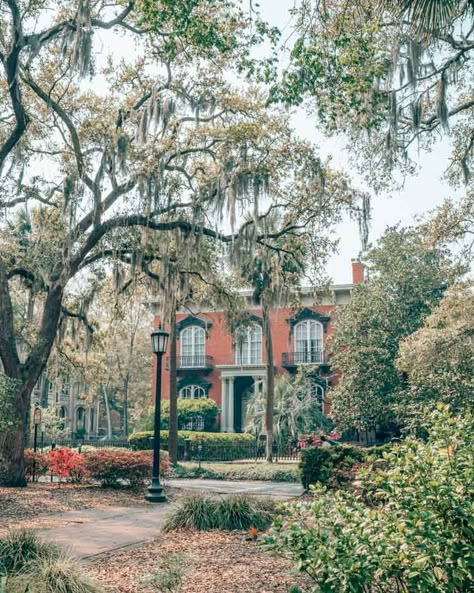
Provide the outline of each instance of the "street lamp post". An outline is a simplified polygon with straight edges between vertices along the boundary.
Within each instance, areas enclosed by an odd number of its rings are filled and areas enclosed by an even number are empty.
[[[162,356],[166,352],[169,334],[162,329],[160,324],[159,328],[151,333],[152,348],[157,360],[156,369],[155,403],[154,424],[153,453],[152,481],[145,499],[149,502],[155,503],[166,502],[167,500],[160,482],[160,442],[161,408]]]

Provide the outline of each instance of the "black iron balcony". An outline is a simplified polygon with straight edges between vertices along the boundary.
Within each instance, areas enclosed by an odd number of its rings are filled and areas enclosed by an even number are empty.
[[[183,355],[177,357],[177,371],[189,371],[196,370],[208,372],[214,368],[213,357],[208,355]],[[166,369],[169,370],[169,356],[166,362]]]
[[[293,368],[303,364],[328,365],[328,357],[326,352],[320,351],[295,351],[293,352],[286,352],[282,354],[282,366],[286,368]]]

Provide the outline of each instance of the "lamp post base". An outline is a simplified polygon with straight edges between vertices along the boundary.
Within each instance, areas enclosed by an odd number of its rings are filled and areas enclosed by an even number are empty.
[[[145,500],[151,503],[162,503],[167,502],[167,498],[163,491],[163,489],[159,481],[160,480],[153,479],[151,484],[149,488],[148,487],[148,492],[145,496]]]

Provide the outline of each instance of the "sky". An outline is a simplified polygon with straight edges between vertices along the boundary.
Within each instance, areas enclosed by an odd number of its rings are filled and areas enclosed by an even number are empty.
[[[417,218],[421,217],[441,204],[445,198],[455,196],[453,189],[441,178],[447,166],[450,152],[449,142],[445,141],[435,145],[431,153],[419,153],[419,170],[416,175],[406,180],[403,189],[388,195],[372,195],[372,216],[369,241],[374,243],[387,227],[400,223],[405,226],[415,223]],[[345,142],[343,138],[325,138],[318,132],[316,119],[308,115],[302,108],[294,115],[293,122],[298,135],[314,142],[320,147],[321,157],[332,156],[334,166],[349,173],[355,186],[365,190],[362,180],[348,169],[349,154],[344,150]],[[339,239],[339,252],[330,259],[327,271],[335,283],[351,283],[351,259],[357,257],[360,251],[360,243],[356,221],[346,220],[338,226],[336,233]],[[284,36],[289,34],[289,10],[294,6],[295,0],[259,0],[262,17],[272,25],[284,30]]]
[[[446,139],[434,145],[431,153],[420,152],[417,159],[419,166],[418,172],[406,180],[403,189],[390,194],[372,195],[372,218],[370,227],[369,242],[374,243],[383,233],[387,226],[393,226],[399,223],[406,226],[416,223],[417,219],[426,215],[442,203],[444,199],[455,196],[454,190],[442,179],[443,173],[447,167],[450,153],[450,144]],[[354,187],[365,190],[365,183],[349,167],[349,155],[344,148],[346,143],[344,138],[326,138],[318,131],[316,117],[309,116],[303,108],[296,111],[293,117],[293,125],[298,135],[311,141],[318,145],[322,160],[331,155],[333,166],[344,171],[350,175]],[[338,253],[331,257],[326,272],[335,284],[351,283],[351,259],[357,257],[361,247],[356,221],[346,219],[338,226],[335,232],[339,241]],[[291,19],[289,11],[294,5],[296,0],[259,0],[260,11],[263,19],[283,30],[283,39],[287,38],[291,30]],[[110,52],[117,58],[122,55],[129,57],[134,46],[123,38],[117,38],[112,32],[97,32],[95,40],[97,50],[104,60]]]

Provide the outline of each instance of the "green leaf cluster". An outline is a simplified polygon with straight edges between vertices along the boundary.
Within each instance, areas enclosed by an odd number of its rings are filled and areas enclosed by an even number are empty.
[[[338,593],[394,593],[398,591],[409,593],[458,593],[472,591],[474,587],[474,471],[474,415],[454,416],[448,407],[441,406],[431,414],[426,425],[427,441],[408,439],[383,456],[383,460],[358,474],[360,491],[328,493],[323,489],[317,490],[313,502],[286,505],[286,513],[277,519],[267,543],[273,550],[290,558],[301,572],[306,573],[312,582],[311,592]]]

